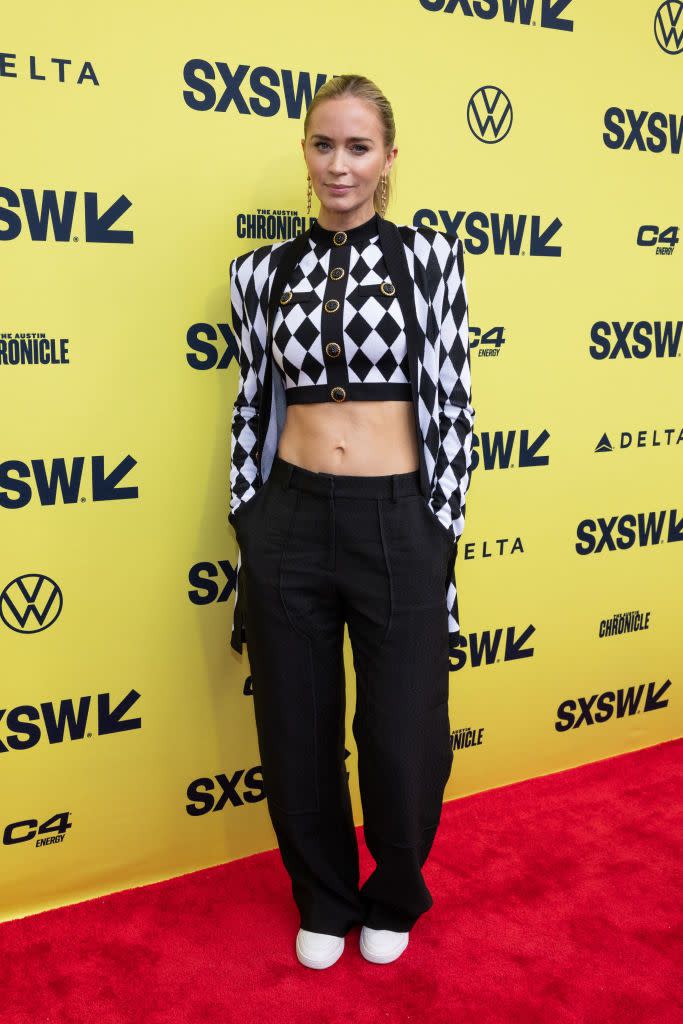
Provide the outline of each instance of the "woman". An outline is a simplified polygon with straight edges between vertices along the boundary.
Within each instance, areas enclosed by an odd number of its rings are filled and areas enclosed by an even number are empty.
[[[400,227],[385,219],[389,172],[397,153],[391,106],[374,84],[362,76],[346,75],[329,80],[314,97],[304,122],[303,152],[308,171],[308,209],[312,189],[321,200],[317,222],[295,239],[262,246],[233,260],[230,268],[233,323],[240,342],[240,381],[232,418],[230,519],[240,548],[232,647],[248,642],[258,740],[268,808],[301,919],[296,945],[298,959],[309,967],[326,968],[340,957],[348,930],[361,923],[361,953],[372,962],[389,963],[404,951],[413,923],[434,904],[421,872],[435,836],[453,756],[448,711],[449,647],[460,635],[453,569],[470,473],[474,411],[471,402],[467,309],[461,239],[428,228]],[[343,641],[346,623],[353,652],[357,697],[353,723],[366,842],[377,866],[359,892],[359,859],[344,761],[345,690]]]

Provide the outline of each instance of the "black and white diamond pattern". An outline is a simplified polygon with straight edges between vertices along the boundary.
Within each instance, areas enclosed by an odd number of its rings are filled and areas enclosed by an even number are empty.
[[[348,381],[356,383],[410,383],[404,322],[398,298],[382,294],[380,283],[390,281],[379,244],[379,235],[350,245],[350,260],[343,303],[343,333],[339,339],[348,373]],[[335,251],[324,244],[310,239],[311,248],[294,272],[283,293],[292,292],[289,301],[278,308],[273,321],[273,358],[282,375],[285,388],[330,384],[323,352],[323,304],[330,267],[334,265]]]
[[[429,506],[456,541],[464,530],[467,493],[472,473],[472,446],[475,412],[472,405],[467,298],[462,240],[456,234],[446,234],[427,227],[403,225],[398,227],[413,284],[413,300],[425,346],[418,356],[418,418],[425,462],[432,484]],[[268,299],[284,241],[255,248],[230,263],[230,290],[233,326],[240,343],[240,379],[232,417],[230,484],[230,515],[255,495],[257,426],[265,368],[264,350]],[[405,346],[405,328],[397,298],[367,294],[367,287],[388,279],[377,236],[350,248],[350,260],[343,305],[343,343],[350,382],[402,382],[408,380]],[[320,336],[322,302],[333,249],[311,242],[311,248],[302,258],[288,287],[305,298],[293,299],[285,315],[278,309],[274,323],[274,362],[282,372],[273,374],[273,387],[326,383]],[[279,438],[273,402],[261,462],[262,479],[265,483]],[[450,639],[458,638],[460,630],[456,583],[451,578],[447,592]]]

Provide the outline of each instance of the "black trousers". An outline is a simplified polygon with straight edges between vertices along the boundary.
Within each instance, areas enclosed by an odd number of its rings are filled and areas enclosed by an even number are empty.
[[[453,757],[448,708],[449,672],[446,582],[454,544],[448,531],[437,521],[420,492],[418,471],[384,476],[353,476],[312,472],[276,456],[265,484],[235,513],[234,524],[242,555],[246,629],[259,749],[268,809],[304,929],[343,936],[357,923],[406,932],[434,903],[421,871],[434,841]],[[359,860],[345,762],[345,683],[343,644],[345,623],[348,627],[356,678],[357,700],[353,719],[365,840],[377,866],[359,891]]]

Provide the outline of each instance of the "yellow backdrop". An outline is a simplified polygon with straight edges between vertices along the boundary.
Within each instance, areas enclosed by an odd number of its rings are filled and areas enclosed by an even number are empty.
[[[26,5],[6,14],[0,80],[4,133],[0,195],[0,552],[2,916],[3,920],[222,862],[275,846],[260,777],[248,662],[228,647],[237,543],[227,520],[231,412],[237,384],[237,348],[230,324],[228,266],[234,255],[306,228],[302,122],[311,95],[331,75],[357,71],[374,79],[393,103],[398,130],[391,220],[457,231],[465,243],[477,454],[457,568],[461,625],[467,641],[452,662],[451,717],[456,754],[447,799],[654,744],[680,732],[682,519],[680,187],[681,183],[681,4],[569,2],[558,16],[538,0],[509,20],[501,6],[415,1],[377,6],[349,0],[340,14],[314,3],[172,5],[120,3],[111,18],[81,0],[35,15]],[[353,741],[354,676],[347,637],[349,767],[356,819],[361,819]]]

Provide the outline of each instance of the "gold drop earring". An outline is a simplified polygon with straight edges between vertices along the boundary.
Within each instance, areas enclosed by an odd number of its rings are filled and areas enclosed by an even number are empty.
[[[387,202],[387,178],[386,174],[382,174],[380,179],[381,183],[381,199],[380,203],[381,209],[381,214],[383,218],[386,212]]]
[[[309,174],[307,174],[307,180],[308,184],[307,189],[307,214],[310,214],[311,209],[312,187],[312,182]]]

